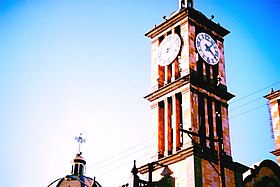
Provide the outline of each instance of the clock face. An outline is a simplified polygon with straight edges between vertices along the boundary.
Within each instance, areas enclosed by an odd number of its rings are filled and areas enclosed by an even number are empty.
[[[197,50],[200,55],[204,61],[211,65],[215,65],[219,62],[220,56],[219,50],[217,45],[216,43],[208,34],[204,33],[199,33],[196,37],[196,42],[195,40]]]
[[[181,41],[180,37],[176,34],[171,34],[167,36],[166,36],[160,44],[157,55],[158,64],[162,66],[168,65],[174,61],[174,60],[177,56],[180,50],[181,45]]]

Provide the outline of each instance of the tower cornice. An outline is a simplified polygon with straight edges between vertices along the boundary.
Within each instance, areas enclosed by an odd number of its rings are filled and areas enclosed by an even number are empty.
[[[175,90],[184,86],[189,83],[192,85],[198,86],[202,88],[206,91],[213,93],[219,97],[224,99],[227,101],[228,101],[234,97],[234,95],[228,92],[226,86],[222,85],[216,86],[212,83],[210,85],[208,82],[201,80],[198,81],[198,79],[194,71],[191,74],[184,76],[177,80],[168,84],[161,88],[143,97],[151,102]]]
[[[151,93],[144,97],[146,99],[150,101],[151,102],[161,97],[166,94],[171,92],[189,83],[190,77],[189,79],[189,75],[188,75],[181,77],[182,78],[175,80],[177,81],[172,82],[161,88]]]
[[[270,152],[277,157],[280,156],[280,149],[276,149],[276,150]]]
[[[191,71],[190,82],[191,84],[199,87],[205,90],[206,91],[210,92],[221,98],[226,100],[227,101],[228,101],[234,97],[236,96],[232,94],[227,91],[227,87],[226,86],[222,84],[216,85],[214,80],[212,80],[209,82],[206,81],[202,79],[199,79],[196,72],[195,71]]]
[[[153,38],[165,31],[184,19],[188,17],[188,19],[194,23],[204,27],[207,28],[211,28],[211,30],[215,32],[219,35],[223,37],[230,33],[231,32],[219,25],[215,23],[209,19],[202,13],[190,7],[188,7],[171,14],[166,20],[166,21],[157,26],[156,26],[151,30],[144,35],[151,38]]]
[[[265,96],[264,97],[269,100],[272,100],[277,98],[280,97],[280,90],[276,91],[274,91],[271,93]]]

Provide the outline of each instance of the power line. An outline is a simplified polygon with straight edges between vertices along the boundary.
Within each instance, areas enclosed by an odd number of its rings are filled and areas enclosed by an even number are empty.
[[[237,100],[230,103],[229,104],[235,103],[240,101],[253,95],[260,92],[277,84],[280,83],[280,81],[279,81],[277,82],[276,82],[272,84],[261,89],[251,93]],[[239,109],[245,106],[257,101],[264,98],[262,97],[264,96],[260,97],[259,97],[246,103],[234,108],[229,110],[231,112]],[[230,119],[240,116],[253,111],[260,108],[265,106],[266,104],[259,106],[244,112],[233,116],[228,119]]]
[[[243,115],[250,112],[263,107],[267,105],[265,104],[260,106],[259,106],[252,109],[244,112],[236,115],[229,118],[230,119]]]
[[[233,111],[241,108],[247,105],[252,103],[261,99],[263,99],[263,97],[260,97],[256,99],[248,102],[242,105],[241,105],[238,107],[231,109],[229,110],[232,111]]]
[[[152,146],[153,145],[148,145],[150,146],[147,146],[136,151],[132,153],[122,157],[116,160],[110,161],[112,162],[106,163],[106,164],[101,166],[94,170],[97,171],[101,169],[114,163],[130,156],[138,152],[143,151],[143,150],[148,148]]]
[[[229,102],[229,104],[232,104],[244,99],[249,97],[250,96],[255,94],[266,89],[271,87],[275,85],[280,83],[280,81],[277,82],[263,88],[252,93],[243,97],[232,102]]]
[[[125,150],[118,153],[103,160],[94,165],[92,165],[86,168],[88,168],[88,169],[96,166],[101,164],[102,163],[106,162],[111,159],[114,158],[115,158],[120,155],[122,155],[122,154],[127,152],[135,148],[148,142],[152,140],[151,139],[147,139],[149,140],[146,140],[136,145]]]
[[[105,171],[107,172],[104,172],[97,176],[102,176],[111,172],[118,169],[123,167],[128,164],[131,164],[132,162],[133,161],[129,161],[127,162],[122,164],[112,169],[108,170]],[[151,154],[150,153],[146,153],[148,154],[142,155],[136,158],[137,161],[139,159],[147,156]],[[88,172],[91,173],[93,172]]]
[[[89,166],[88,169],[90,168],[97,167],[95,166],[100,165],[100,163],[102,163],[107,162],[103,165],[102,165],[95,169],[90,169],[93,170],[99,170],[112,164],[121,160],[123,160],[123,159],[135,154],[136,153],[140,152],[152,146],[152,144],[147,145],[149,146],[143,147],[131,153],[127,154],[120,158],[116,159],[115,159],[109,162],[109,160],[113,159],[112,158],[111,156],[109,159],[103,160],[103,161],[98,163],[94,165]],[[139,146],[143,144],[144,143],[140,144],[139,144],[131,148],[130,148],[125,151],[124,152],[128,152],[127,151]],[[122,154],[123,152],[122,153],[117,154],[114,156],[118,156]]]

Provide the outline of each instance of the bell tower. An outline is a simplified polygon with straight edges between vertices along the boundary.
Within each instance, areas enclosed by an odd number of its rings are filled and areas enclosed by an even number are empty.
[[[174,172],[175,186],[243,186],[241,174],[248,169],[241,164],[232,161],[230,139],[228,113],[228,101],[235,96],[228,92],[226,81],[224,51],[224,37],[230,32],[219,24],[215,23],[200,12],[193,8],[194,3],[193,0],[179,0],[179,9],[166,18],[164,22],[156,26],[145,34],[151,39],[151,93],[144,97],[151,103],[154,148],[153,149],[153,163],[158,163],[152,170],[156,179],[159,174],[158,169],[163,165],[167,165]],[[139,168],[139,172],[148,176],[148,164]]]

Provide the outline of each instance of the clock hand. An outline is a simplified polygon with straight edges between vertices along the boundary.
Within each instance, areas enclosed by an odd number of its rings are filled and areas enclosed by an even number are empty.
[[[211,48],[213,45],[212,43],[211,46],[209,46],[206,44],[205,43],[206,51],[210,52],[215,58],[216,58],[215,54],[212,52]]]
[[[168,48],[166,48],[166,53],[169,53],[170,47]]]
[[[216,58],[215,54],[213,53],[211,49],[209,49],[210,53]]]
[[[171,46],[170,44],[168,48],[167,46],[167,54],[171,48],[172,48],[173,44]]]
[[[216,43],[211,42],[211,46],[210,44],[209,49]]]
[[[167,48],[167,54],[171,48],[172,49],[173,44],[168,47]]]
[[[205,43],[206,51],[210,52],[208,51],[210,51],[210,47],[206,44]]]
[[[176,40],[173,40],[170,44],[168,48],[169,49],[170,49],[176,44]]]
[[[206,45],[208,44],[205,44],[207,52],[208,51],[210,51],[211,47],[216,43],[211,42],[211,45],[209,46]]]

